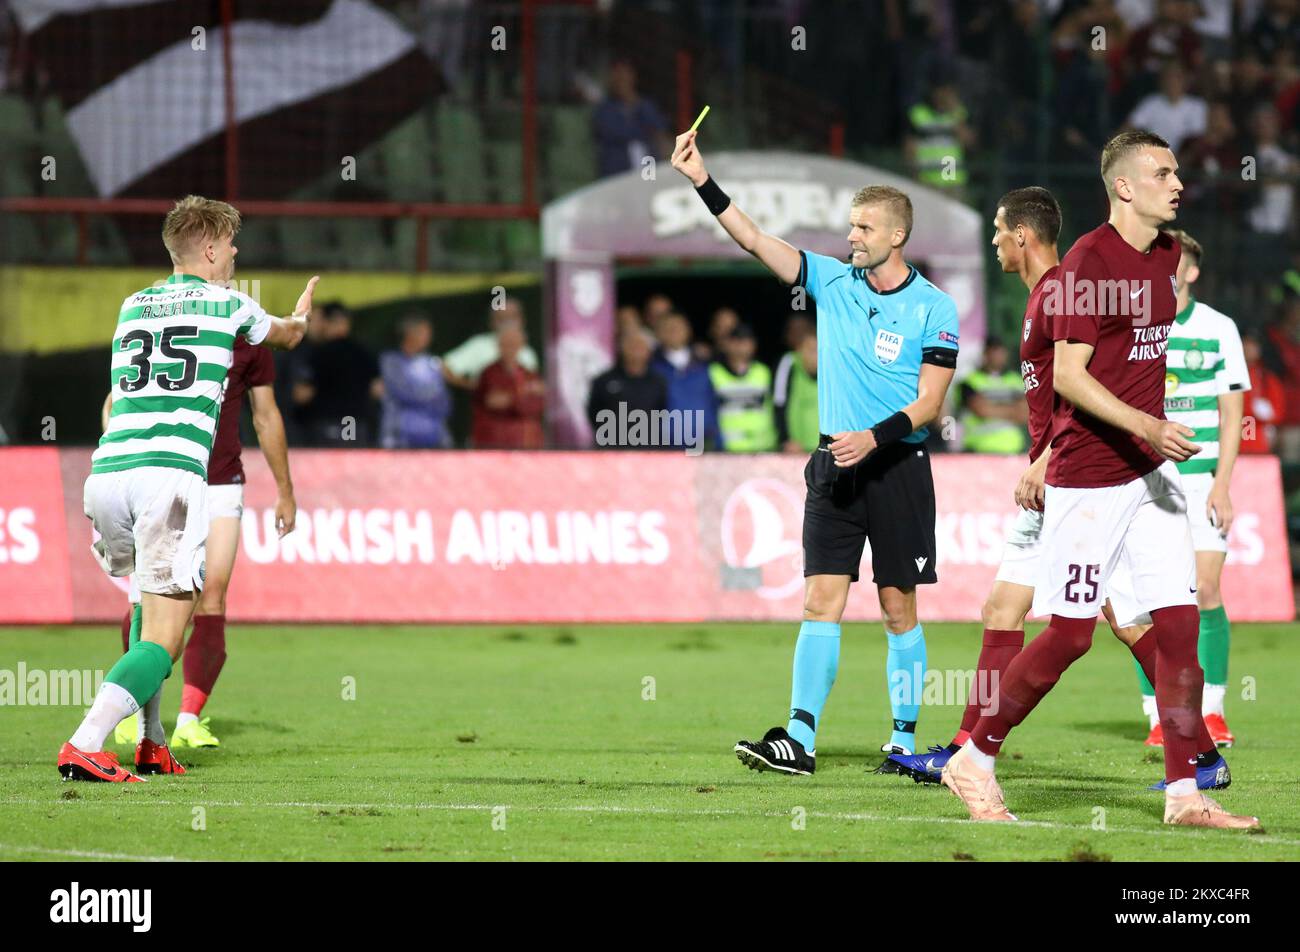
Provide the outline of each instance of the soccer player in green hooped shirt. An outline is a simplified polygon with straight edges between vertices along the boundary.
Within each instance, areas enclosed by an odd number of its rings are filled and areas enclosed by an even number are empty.
[[[1170,230],[1183,251],[1176,274],[1177,313],[1167,346],[1165,417],[1195,430],[1194,442],[1202,445],[1201,453],[1177,465],[1185,489],[1195,551],[1199,616],[1198,656],[1205,678],[1201,712],[1211,737],[1218,746],[1229,747],[1236,740],[1226,724],[1224,705],[1227,684],[1230,631],[1219,584],[1227,553],[1227,538],[1234,516],[1228,488],[1241,441],[1244,393],[1251,386],[1238,328],[1231,318],[1193,298],[1192,285],[1198,280],[1203,247],[1184,230]],[[1138,677],[1151,730],[1145,745],[1163,747],[1163,732],[1156,710],[1154,688],[1139,668]]]
[[[111,349],[110,376],[113,396],[107,429],[94,453],[84,492],[84,510],[99,535],[92,548],[104,571],[115,578],[135,574],[142,601],[132,620],[128,649],[108,673],[83,721],[57,754],[57,770],[66,781],[135,782],[141,778],[123,767],[103,743],[121,720],[143,710],[144,733],[135,755],[136,773],[185,774],[169,750],[159,714],[162,687],[182,649],[186,629],[206,577],[208,464],[237,335],[252,344],[291,349],[303,338],[318,276],[311,277],[290,318],[273,317],[255,299],[232,287],[241,215],[232,205],[192,195],[177,202],[164,220],[162,238],[175,270],[169,278],[127,297],[121,307]]]

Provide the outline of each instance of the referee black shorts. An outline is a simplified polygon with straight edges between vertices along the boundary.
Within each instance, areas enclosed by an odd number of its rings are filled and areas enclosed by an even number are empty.
[[[872,452],[865,460],[848,469],[837,467],[828,446],[832,439],[823,434],[805,469],[806,499],[803,525],[804,577],[823,574],[848,575],[857,582],[865,541],[870,540],[874,584],[905,589],[936,582],[935,499],[929,454],[921,444],[898,442]]]

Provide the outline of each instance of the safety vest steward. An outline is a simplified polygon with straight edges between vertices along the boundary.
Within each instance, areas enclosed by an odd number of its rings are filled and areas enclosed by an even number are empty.
[[[1018,454],[1027,451],[1027,436],[1024,429],[1014,421],[982,418],[968,410],[962,416],[964,450],[972,452],[1002,454]],[[1012,403],[1024,397],[1024,382],[1019,372],[1009,371],[996,375],[978,369],[967,377],[964,384],[976,393],[996,402]]]
[[[719,425],[724,449],[731,452],[761,452],[775,449],[777,437],[771,393],[772,380],[770,370],[762,363],[754,362],[743,375],[736,376],[722,363],[716,362],[710,365],[709,374],[719,401]]]

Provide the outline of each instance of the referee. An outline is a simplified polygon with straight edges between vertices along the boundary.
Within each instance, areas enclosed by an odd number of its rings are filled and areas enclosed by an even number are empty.
[[[757,227],[707,174],[692,131],[677,137],[671,165],[688,178],[730,236],[785,283],[805,289],[817,304],[819,444],[805,468],[806,496],[803,536],[805,586],[804,617],[795,650],[790,718],[787,727],[773,727],[760,742],[739,741],[734,750],[750,768],[805,775],[815,772],[815,733],[838,668],[841,621],[851,583],[857,580],[865,541],[870,540],[873,572],[888,640],[887,678],[893,722],[885,753],[913,753],[926,659],[924,636],[916,611],[916,585],[935,583],[935,500],[924,426],[938,416],[956,364],[959,322],[954,301],[905,262],[902,251],[912,228],[912,205],[905,192],[885,186],[866,186],[855,195],[849,213],[851,263],[799,249]]]

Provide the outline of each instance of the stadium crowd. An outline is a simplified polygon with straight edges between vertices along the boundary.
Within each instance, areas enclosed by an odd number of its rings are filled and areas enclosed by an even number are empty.
[[[396,346],[377,355],[352,335],[352,313],[339,301],[316,306],[307,339],[296,350],[277,354],[276,397],[284,412],[289,445],[331,447],[543,449],[545,389],[537,354],[527,341],[523,308],[517,299],[507,298],[500,309],[489,309],[486,328],[440,356],[433,354],[434,330],[431,318],[415,311],[397,322]],[[781,356],[772,368],[759,359],[755,330],[731,307],[716,308],[698,340],[692,322],[665,293],[653,293],[641,305],[623,304],[616,314],[617,355],[613,366],[592,380],[586,410],[595,432],[602,411],[700,413],[706,451],[810,453],[818,444],[816,323],[809,315],[792,311],[784,321]],[[1246,395],[1243,453],[1278,453],[1286,462],[1300,462],[1300,253],[1279,293],[1278,319],[1262,329],[1243,328],[1242,340],[1253,387]],[[988,338],[976,369],[960,378],[928,443],[931,450],[1017,455],[1027,451],[1027,411],[1016,351],[999,337]],[[468,432],[454,433],[453,416],[457,399],[465,401],[470,411]]]
[[[634,48],[606,55],[579,41],[584,31],[637,20],[648,10],[672,9],[681,23],[705,25],[706,63],[728,64],[743,46],[746,61],[777,75],[795,68],[787,46],[762,41],[772,21],[801,26],[817,38],[817,89],[845,119],[848,148],[892,148],[917,181],[981,202],[969,169],[1030,159],[1091,166],[1103,141],[1119,126],[1148,127],[1171,142],[1188,172],[1189,213],[1236,222],[1243,253],[1278,276],[1264,306],[1238,314],[1253,382],[1245,414],[1258,423],[1243,442],[1243,452],[1278,452],[1289,462],[1300,462],[1300,252],[1288,252],[1297,240],[1295,193],[1300,164],[1300,0],[993,0],[968,7],[953,0],[877,0],[853,5],[884,26],[861,35],[834,29],[844,5],[793,0],[755,0],[742,21],[719,2],[615,0],[598,5],[594,21],[542,20],[540,41],[546,99],[588,105],[597,176],[617,174],[670,150],[669,89]],[[415,447],[543,445],[543,397],[537,355],[528,345],[518,303],[512,301],[482,332],[439,358],[432,353],[432,324],[417,314],[401,322],[397,347],[375,358],[351,338],[347,310],[335,304],[303,351],[284,361],[279,385],[290,409],[291,440],[301,444]],[[729,307],[716,310],[697,340],[692,320],[661,293],[618,309],[616,364],[592,383],[587,415],[625,403],[630,408],[703,412],[707,448],[726,451],[807,450],[816,444],[816,329],[802,314],[788,317],[783,354],[770,367],[758,358],[754,331]],[[933,449],[1023,453],[1026,438],[1013,339],[987,341],[978,368],[957,383]],[[483,64],[451,55],[448,78],[473,87]],[[458,399],[470,406],[470,425],[457,434],[452,422]],[[879,94],[863,98],[851,75],[867,82]],[[346,434],[338,421],[356,421]],[[1241,175],[1247,159],[1254,177]]]

